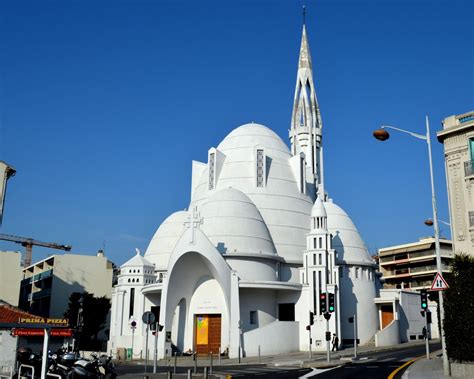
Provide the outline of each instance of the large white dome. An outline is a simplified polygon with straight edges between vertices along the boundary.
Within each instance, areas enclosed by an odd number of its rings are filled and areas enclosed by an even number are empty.
[[[187,212],[185,211],[179,211],[172,214],[163,222],[155,233],[150,242],[144,256],[151,262],[155,264],[155,269],[160,270],[166,270],[170,256],[177,242],[184,230],[184,224]]]
[[[369,254],[366,246],[354,224],[345,211],[331,201],[325,202],[324,203],[327,215],[328,230],[332,235],[332,246],[337,252],[338,262],[347,264],[364,265],[374,266],[374,263]]]
[[[268,230],[259,211],[250,199],[240,191],[231,188],[227,188],[217,192],[204,203],[200,211],[203,221],[201,229],[221,253],[232,254],[232,253],[269,254],[275,254],[276,252]]]
[[[195,204],[200,208],[214,193],[222,189],[231,187],[244,193],[255,205],[265,222],[278,255],[289,261],[302,263],[303,252],[306,247],[306,235],[309,231],[311,210],[313,203],[311,197],[300,191],[294,175],[290,165],[291,154],[287,146],[275,132],[260,124],[251,123],[240,126],[234,130],[218,145],[217,149],[225,155],[215,189],[209,190],[209,179],[208,167],[204,168],[199,178],[196,178],[197,184],[194,188],[190,210]],[[266,157],[266,184],[264,188],[257,188],[255,182],[255,152],[256,148],[263,149]]]

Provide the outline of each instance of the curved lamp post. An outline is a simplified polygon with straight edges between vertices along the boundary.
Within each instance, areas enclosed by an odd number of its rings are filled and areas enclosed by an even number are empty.
[[[381,128],[373,132],[374,138],[381,141],[385,141],[389,139],[390,135],[386,129],[392,129],[412,136],[418,139],[426,141],[428,147],[428,151],[430,175],[431,184],[432,202],[433,217],[431,221],[434,228],[435,246],[437,270],[441,275],[441,260],[440,251],[439,232],[436,202],[433,171],[432,156],[430,132],[428,116],[425,117],[426,128],[426,135],[417,134],[409,131],[391,126],[381,126]],[[439,298],[440,318],[441,339],[443,358],[444,375],[449,376],[449,365],[446,350],[444,330],[443,324],[444,318],[444,311],[442,291],[438,291]]]

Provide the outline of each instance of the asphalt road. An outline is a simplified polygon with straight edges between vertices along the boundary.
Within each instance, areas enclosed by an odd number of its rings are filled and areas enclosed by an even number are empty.
[[[345,365],[329,369],[317,369],[289,367],[272,367],[261,364],[226,365],[214,367],[214,374],[229,375],[233,378],[246,379],[244,378],[273,379],[294,379],[302,377],[320,379],[339,378],[387,379],[391,372],[408,361],[425,354],[425,345],[420,345],[403,349],[374,353],[361,354],[358,362],[349,363]],[[144,375],[149,375],[150,379],[155,377],[151,374],[153,367],[148,365],[148,374],[144,374],[144,365],[126,365],[120,365],[116,366],[118,375],[130,378],[143,378]],[[188,370],[194,367],[177,366],[177,374],[185,374]],[[165,373],[173,367],[157,366],[157,373]],[[430,350],[433,351],[440,348],[440,343],[430,343]],[[203,374],[203,367],[198,367],[198,373]],[[402,370],[397,377],[401,378]]]
[[[368,354],[362,358],[359,362],[350,364],[332,369],[326,370],[313,370],[314,378],[320,379],[339,378],[344,378],[385,379],[397,368],[409,361],[425,354],[425,346],[423,345],[401,350],[397,350]],[[430,343],[430,351],[438,350],[441,346],[440,343]],[[401,370],[396,377],[400,378],[404,370]]]

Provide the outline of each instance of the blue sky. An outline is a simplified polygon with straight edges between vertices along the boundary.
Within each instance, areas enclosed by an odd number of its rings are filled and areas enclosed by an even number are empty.
[[[144,250],[155,230],[170,213],[188,207],[192,160],[206,161],[208,148],[215,146],[235,127],[253,121],[269,126],[287,142],[301,33],[301,1],[282,1],[112,1],[4,1],[0,3],[0,158],[17,168],[17,175],[9,181],[2,232],[73,245],[73,252],[91,254],[104,247],[110,259],[121,265],[138,247]],[[324,124],[326,186],[330,196],[350,214],[372,253],[379,247],[414,241],[433,232],[422,221],[432,215],[426,144],[403,134],[392,134],[390,141],[382,144],[371,137],[372,130],[385,123],[424,134],[424,115],[429,114],[433,133],[441,128],[442,118],[474,109],[474,57],[473,2],[440,0],[363,0],[306,1],[308,34],[313,61],[315,84]],[[440,219],[449,220],[442,145],[433,139],[436,186]],[[57,252],[35,247],[33,251],[35,260]],[[0,243],[1,249],[22,249],[20,245]],[[442,234],[449,236],[449,230],[442,226]]]

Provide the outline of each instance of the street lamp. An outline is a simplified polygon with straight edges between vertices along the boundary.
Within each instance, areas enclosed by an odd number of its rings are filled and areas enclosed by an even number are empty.
[[[429,226],[433,226],[434,222],[433,224],[433,219],[430,218],[424,221],[425,226],[426,225]],[[437,221],[446,225],[450,227],[451,225],[450,223],[445,221],[439,220],[437,220]]]
[[[434,181],[432,158],[431,142],[428,115],[425,119],[426,127],[426,135],[415,133],[402,129],[391,126],[381,126],[381,128],[373,132],[374,138],[381,141],[385,141],[389,139],[390,135],[386,129],[392,129],[412,136],[418,139],[424,140],[427,142],[428,150],[431,187],[433,216],[432,221],[434,227],[435,245],[437,271],[441,276],[441,258],[440,251],[439,232],[437,212],[435,192]],[[449,377],[449,366],[446,351],[445,337],[443,325],[444,317],[444,311],[442,290],[438,292],[439,297],[440,317],[442,353],[443,353],[443,366],[445,375]]]

